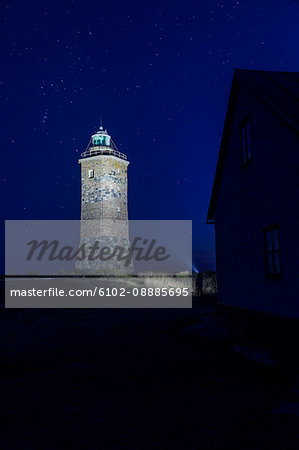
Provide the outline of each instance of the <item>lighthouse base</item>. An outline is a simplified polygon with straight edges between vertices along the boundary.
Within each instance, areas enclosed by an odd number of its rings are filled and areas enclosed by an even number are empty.
[[[128,220],[116,219],[101,219],[99,220],[82,220],[80,224],[80,243],[81,253],[76,263],[76,271],[83,275],[124,275],[133,273],[133,267],[132,256],[130,252],[130,246],[128,224]]]

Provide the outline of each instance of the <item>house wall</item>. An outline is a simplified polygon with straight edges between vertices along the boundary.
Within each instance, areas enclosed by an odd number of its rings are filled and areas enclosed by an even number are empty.
[[[227,149],[214,215],[215,221],[217,273],[219,301],[225,304],[293,317],[299,317],[299,278],[298,274],[299,210],[298,206],[299,190],[298,174],[299,166],[299,139],[281,119],[265,105],[246,87],[241,85],[235,103]],[[276,224],[280,225],[281,267],[281,280],[271,280],[266,278],[264,246],[264,228]],[[241,169],[241,145],[239,124],[248,114],[250,118],[252,147],[252,161]]]

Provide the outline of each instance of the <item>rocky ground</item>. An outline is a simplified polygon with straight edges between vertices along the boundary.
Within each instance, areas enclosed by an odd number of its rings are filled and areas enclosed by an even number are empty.
[[[2,363],[0,380],[2,413],[1,449],[55,449],[59,448],[114,449],[272,449],[297,449],[299,436],[298,407],[299,387],[296,383],[296,373],[284,373],[265,351],[249,350],[230,329],[229,324],[215,315],[213,302],[195,300],[193,309],[152,310],[148,309],[114,310],[2,310],[0,315],[1,325],[1,355]]]

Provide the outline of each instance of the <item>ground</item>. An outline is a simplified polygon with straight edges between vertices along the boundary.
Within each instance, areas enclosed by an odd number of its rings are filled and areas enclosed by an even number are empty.
[[[214,306],[196,301],[193,309],[161,310],[140,309],[122,310],[1,310],[1,352],[2,356],[1,383],[1,400],[4,416],[2,420],[1,447],[7,449],[55,449],[59,448],[114,449],[272,449],[298,449],[298,416],[288,410],[288,405],[298,401],[295,376],[285,375],[273,365],[245,358],[244,354],[235,351],[237,337],[227,333],[226,323],[215,318]]]

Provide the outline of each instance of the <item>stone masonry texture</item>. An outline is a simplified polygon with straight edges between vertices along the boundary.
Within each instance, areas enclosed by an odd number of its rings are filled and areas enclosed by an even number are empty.
[[[113,156],[107,155],[102,155],[79,160],[81,167],[81,219],[103,219],[103,218],[128,220],[127,197],[127,167],[129,162]],[[89,170],[93,170],[93,176],[89,177]]]
[[[91,247],[96,240],[101,247],[109,247],[112,251],[116,246],[120,246],[125,249],[129,248],[128,216],[127,197],[127,171],[128,161],[109,155],[101,155],[78,160],[81,168],[81,244],[84,243],[87,247]],[[91,273],[96,274],[112,268],[123,271],[123,264],[113,259],[104,263],[100,261],[87,261],[79,263],[77,268],[87,273]],[[125,270],[132,270],[131,266]]]

